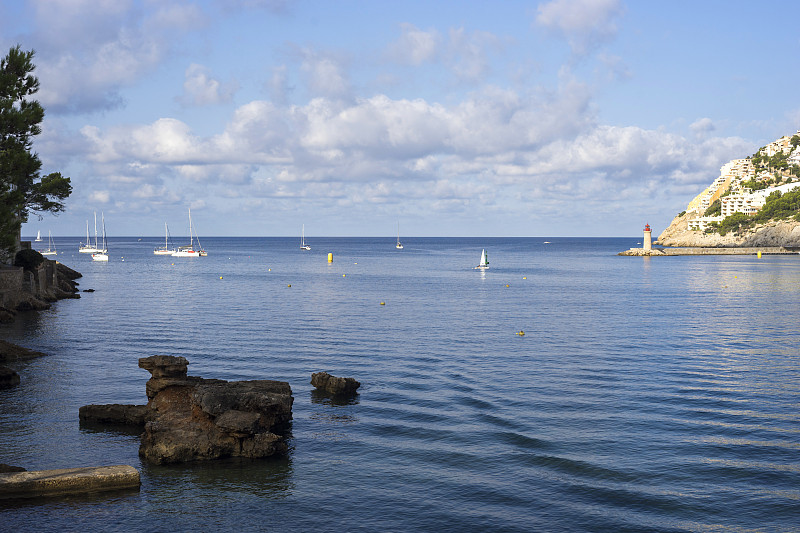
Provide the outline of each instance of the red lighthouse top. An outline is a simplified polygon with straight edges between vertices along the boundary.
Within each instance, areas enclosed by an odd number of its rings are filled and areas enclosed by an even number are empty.
[[[649,224],[646,224],[644,230],[645,231],[649,232],[650,231],[651,231]]]

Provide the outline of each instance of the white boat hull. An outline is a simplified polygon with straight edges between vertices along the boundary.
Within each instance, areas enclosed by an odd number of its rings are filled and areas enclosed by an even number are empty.
[[[171,250],[164,249],[160,250],[154,250],[153,254],[158,255],[173,255],[176,253],[175,250]]]
[[[44,256],[51,255],[57,255],[57,251],[44,251],[39,253]]]
[[[172,257],[198,257],[202,254],[198,251],[179,251],[172,253]]]
[[[107,254],[101,253],[94,253],[96,254],[92,254],[92,259],[93,261],[104,262],[108,262],[109,258]]]

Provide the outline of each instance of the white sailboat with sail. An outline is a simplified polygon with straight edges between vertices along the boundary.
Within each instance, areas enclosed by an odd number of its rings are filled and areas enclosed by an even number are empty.
[[[207,256],[207,252],[203,250],[200,244],[199,237],[196,236],[192,221],[190,208],[189,211],[189,222],[190,244],[187,246],[179,246],[175,252],[171,254],[174,257],[192,257]],[[194,240],[197,239],[197,248],[194,247]]]
[[[53,243],[50,230],[49,232],[48,230],[48,249],[39,253],[44,256],[47,255],[57,255],[57,251]]]
[[[108,262],[109,259],[106,238],[106,234],[104,222],[104,214],[102,214],[102,248],[96,252],[92,254],[92,261]]]
[[[404,247],[402,243],[400,242],[399,237],[399,222],[398,220],[397,227],[397,234],[396,249],[403,249]]]
[[[173,255],[176,251],[175,247],[170,247],[169,242],[169,235],[167,223],[165,221],[165,243],[163,248],[159,248],[155,249],[153,253],[156,255]]]
[[[303,250],[310,251],[311,249],[310,245],[306,244],[304,240],[304,223],[302,227],[300,249]]]
[[[39,231],[37,231],[37,236],[35,240],[35,242],[41,242],[42,240],[41,236],[41,232]]]
[[[481,255],[480,261],[478,266],[474,267],[474,269],[484,270],[489,269],[489,266],[488,255],[485,249],[483,249]]]
[[[86,242],[81,244],[79,248],[79,253],[96,253],[102,251],[98,246],[97,235],[96,212],[94,213],[95,225],[95,243],[93,247],[90,242],[88,220],[86,222]]]

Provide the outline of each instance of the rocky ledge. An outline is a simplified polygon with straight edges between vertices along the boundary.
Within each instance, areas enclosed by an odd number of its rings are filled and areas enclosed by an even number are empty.
[[[312,373],[311,383],[317,390],[325,392],[332,395],[353,395],[360,386],[360,382],[352,378],[345,378],[333,376],[326,372]]]
[[[153,356],[139,360],[139,365],[153,375],[146,385],[147,406],[127,406],[116,404],[109,406],[85,406],[81,408],[80,420],[106,423],[145,424],[138,453],[146,460],[159,464],[204,460],[235,456],[253,458],[267,457],[287,450],[285,439],[279,434],[292,417],[293,398],[289,383],[269,380],[258,380],[233,382],[187,376],[188,361],[184,357],[164,356]]]
[[[657,243],[662,246],[679,247],[784,247],[793,248],[800,247],[800,222],[792,220],[773,221],[734,233],[729,231],[725,236],[714,233],[705,233],[700,230],[688,230],[688,220],[690,215],[685,214],[680,217],[676,217],[672,222],[658,237]]]

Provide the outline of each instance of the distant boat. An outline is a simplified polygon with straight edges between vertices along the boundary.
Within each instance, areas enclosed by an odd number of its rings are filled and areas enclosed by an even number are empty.
[[[48,249],[44,251],[41,252],[41,255],[57,255],[57,252],[54,245],[53,244],[51,234],[49,230],[48,233]]]
[[[402,243],[400,242],[399,237],[399,223],[398,221],[397,228],[397,236],[396,249],[402,249],[404,248]]]
[[[310,251],[311,247],[307,244],[305,243],[304,238],[304,223],[302,227],[300,249]]]
[[[171,248],[169,246],[169,234],[167,224],[165,221],[165,244],[163,248],[159,248],[155,249],[153,253],[156,255],[173,255],[176,251],[175,247]]]
[[[187,246],[180,246],[175,252],[171,254],[174,257],[192,257],[207,256],[207,253],[202,248],[199,241],[199,237],[196,237],[192,221],[190,208],[189,211],[189,222],[190,244]],[[194,239],[197,238],[197,250],[194,246]]]
[[[90,242],[88,220],[86,222],[86,242],[81,244],[79,248],[79,253],[96,253],[102,251],[98,248],[97,235],[96,212],[94,213],[95,225],[95,244],[93,247]]]
[[[41,236],[41,232],[39,231],[37,231],[37,236],[35,240],[35,242],[41,242],[42,240]]]
[[[102,248],[95,253],[92,254],[92,260],[102,262],[108,262],[109,260],[107,245],[106,240],[106,234],[104,222],[104,213],[102,216]]]
[[[479,265],[473,268],[483,270],[489,269],[489,264],[487,252],[483,248],[479,264]]]

